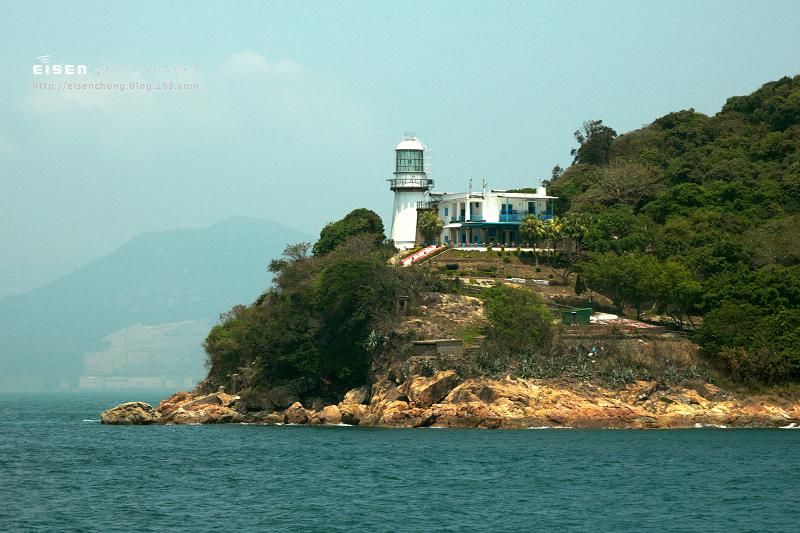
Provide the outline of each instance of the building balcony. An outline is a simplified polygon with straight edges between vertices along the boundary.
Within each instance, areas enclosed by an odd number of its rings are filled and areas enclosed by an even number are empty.
[[[530,214],[525,213],[511,212],[512,213],[505,212],[501,212],[499,215],[499,222],[519,222]]]
[[[434,180],[432,179],[416,177],[401,177],[399,178],[391,178],[386,181],[390,181],[390,187],[392,190],[413,189],[421,189],[428,190],[434,186]]]
[[[526,213],[512,212],[510,213],[500,213],[499,218],[499,222],[520,222],[524,219],[530,216],[537,218],[543,221],[553,219],[552,214],[548,213]]]

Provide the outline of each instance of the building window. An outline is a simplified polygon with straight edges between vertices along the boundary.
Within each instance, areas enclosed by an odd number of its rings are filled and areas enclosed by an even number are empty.
[[[446,206],[444,209],[444,216],[447,217],[448,215],[449,210]]]
[[[536,203],[534,202],[528,202],[528,214],[536,214]]]
[[[396,152],[396,172],[424,172],[423,157],[423,152],[416,150],[400,150]]]

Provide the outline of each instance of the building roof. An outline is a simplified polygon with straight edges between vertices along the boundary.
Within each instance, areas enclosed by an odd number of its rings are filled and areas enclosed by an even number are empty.
[[[423,151],[427,148],[420,140],[415,137],[410,138],[405,139],[397,145],[396,150],[415,150]]]
[[[540,194],[538,193],[515,193],[494,190],[490,191],[487,191],[485,198],[508,198],[531,199],[557,199],[558,197]],[[431,198],[431,201],[443,201],[448,199],[465,198],[469,195],[467,192],[452,193],[450,192],[431,192],[431,197],[435,196],[438,198]],[[470,196],[470,198],[481,199],[482,195],[480,191],[473,191]]]

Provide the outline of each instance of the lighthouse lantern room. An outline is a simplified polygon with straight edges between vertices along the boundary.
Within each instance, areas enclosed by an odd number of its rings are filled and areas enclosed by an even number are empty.
[[[412,134],[406,134],[404,140],[398,144],[395,150],[396,154],[396,164],[393,178],[389,178],[390,188],[394,193],[394,205],[392,223],[391,237],[397,249],[410,249],[415,245],[417,220],[417,209],[420,204],[425,202],[430,191],[434,184],[433,180],[428,178],[426,170],[429,165],[429,157],[428,148]]]

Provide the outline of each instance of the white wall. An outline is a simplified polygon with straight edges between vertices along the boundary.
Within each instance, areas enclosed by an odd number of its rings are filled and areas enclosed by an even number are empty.
[[[390,238],[394,241],[396,249],[406,249],[411,248],[415,245],[417,216],[417,203],[425,199],[425,191],[395,191],[394,198],[393,218]]]

